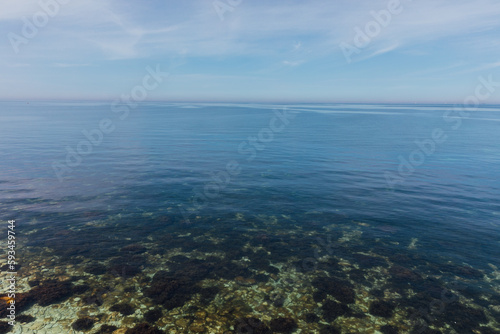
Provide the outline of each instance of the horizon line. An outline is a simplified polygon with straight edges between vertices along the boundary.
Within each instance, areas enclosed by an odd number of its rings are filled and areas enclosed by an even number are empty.
[[[137,101],[133,103],[140,103],[138,104],[149,103],[180,103],[203,104],[219,103],[254,104],[307,104],[376,104],[399,105],[424,105],[428,104],[437,105],[459,105],[464,103],[462,102],[424,101],[420,102],[414,101],[413,102],[407,101],[355,101],[350,100],[346,101],[324,100],[317,101],[305,100],[295,100],[291,101],[275,100],[222,100],[181,100],[151,99],[152,100]],[[31,102],[106,102],[112,103],[114,101],[120,99],[103,99],[71,98],[0,98],[0,102],[25,102],[28,104]],[[479,106],[495,106],[500,105],[500,101],[493,101],[489,103],[479,103]]]

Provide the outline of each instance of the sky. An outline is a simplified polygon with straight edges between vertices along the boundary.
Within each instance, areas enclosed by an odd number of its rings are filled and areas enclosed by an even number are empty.
[[[500,83],[500,2],[496,0],[385,0],[311,0],[307,1],[289,0],[143,0],[139,1],[107,0],[0,0],[0,100],[68,99],[89,100],[113,100],[132,93],[136,86],[141,86],[150,69],[159,69],[163,77],[139,99],[168,101],[205,102],[329,102],[460,103],[476,89],[481,77]],[[483,103],[490,104],[500,103],[500,85]]]

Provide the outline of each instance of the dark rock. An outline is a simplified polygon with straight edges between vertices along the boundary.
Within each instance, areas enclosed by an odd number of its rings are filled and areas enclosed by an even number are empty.
[[[337,327],[333,326],[326,326],[321,328],[319,334],[341,334],[341,332]]]
[[[162,311],[159,309],[153,309],[155,310],[150,310],[144,314],[144,318],[147,322],[152,324],[162,317]]]
[[[87,266],[84,268],[84,272],[94,275],[101,275],[105,273],[106,273],[107,270],[106,266],[96,263],[98,264],[91,264]]]
[[[109,267],[108,270],[109,272],[117,277],[130,278],[135,276],[141,272],[142,271],[140,267],[138,266],[131,265],[127,264],[117,264]]]
[[[68,298],[73,295],[73,291],[71,282],[66,281],[62,281],[50,280],[42,283],[38,286],[32,289],[29,293],[36,301],[41,306],[47,306],[54,303],[60,302]]]
[[[265,282],[269,281],[269,276],[264,274],[258,274],[254,276],[254,279],[258,282]]]
[[[324,292],[334,297],[339,301],[346,304],[354,303],[355,299],[355,292],[352,285],[348,282],[340,280],[335,278],[323,277],[318,277],[312,282],[313,286],[319,290]]]
[[[331,300],[327,300],[327,301],[323,303],[322,307],[323,315],[324,319],[330,322],[331,322],[338,318],[339,317],[349,313],[350,311],[348,306]]]
[[[77,320],[72,324],[72,328],[77,331],[86,331],[90,330],[93,326],[95,322],[96,321],[90,318],[81,318]]]
[[[110,325],[103,324],[100,328],[95,334],[112,334],[116,329],[117,331],[118,327]]]
[[[0,334],[8,333],[13,327],[14,326],[9,325],[8,322],[0,321]]]
[[[136,287],[134,286],[128,286],[130,287],[126,287],[124,290],[124,292],[129,293],[131,293],[137,291]]]
[[[14,299],[8,299],[8,294],[4,294],[0,295],[0,309],[0,318],[5,318],[9,314],[9,310],[7,308],[11,305],[11,301],[15,301],[16,313],[18,314],[24,310],[32,306],[35,302],[33,297],[28,293],[16,293]]]
[[[458,276],[467,278],[472,279],[479,279],[483,277],[483,273],[480,271],[474,268],[467,265],[462,265],[447,264],[440,266],[441,271],[449,272]]]
[[[18,316],[16,316],[15,320],[21,323],[28,323],[33,322],[36,318],[30,315],[26,315],[22,314]]]
[[[327,293],[325,291],[321,291],[321,290],[313,293],[313,300],[316,302],[321,302],[325,299],[327,298]]]
[[[103,299],[101,295],[99,294],[93,294],[89,296],[84,296],[82,299],[83,302],[88,305],[92,305],[94,304],[98,306],[101,306],[103,303]]]
[[[407,282],[409,285],[409,282],[415,282],[423,279],[422,278],[418,273],[417,273],[407,268],[398,265],[394,265],[389,269],[389,273],[392,275],[393,279],[394,280],[402,282]]]
[[[411,334],[443,334],[441,331],[433,329],[427,328],[424,329],[420,328],[414,328],[416,329],[412,330]]]
[[[81,284],[83,285],[78,285],[73,287],[73,293],[76,294],[81,294],[89,290],[90,288],[90,286],[86,284]]]
[[[248,317],[250,318],[239,319],[234,327],[237,334],[272,334],[272,332],[262,321],[258,319],[253,317]]]
[[[126,334],[165,334],[165,332],[161,330],[146,323],[141,323],[132,328],[128,329],[125,333]]]
[[[487,318],[482,310],[467,307],[457,303],[452,303],[454,304],[447,305],[443,314],[443,319],[451,325],[457,332],[461,333],[472,332],[473,329],[477,329],[479,325],[487,322]]]
[[[394,305],[385,301],[376,301],[371,304],[369,309],[369,313],[376,316],[388,318],[391,317],[394,309]]]
[[[387,325],[385,325],[381,327],[380,330],[383,334],[398,334],[399,332],[397,328],[393,326]]]
[[[314,313],[307,313],[305,316],[305,321],[308,323],[314,323],[319,322],[320,319],[318,315]]]
[[[273,332],[280,333],[293,333],[297,328],[297,326],[296,321],[290,318],[277,318],[270,321],[270,327]]]
[[[28,281],[29,286],[32,287],[38,286],[40,284],[40,280],[38,279],[34,279],[36,280],[32,280]]]
[[[121,303],[117,304],[113,304],[115,305],[111,306],[110,311],[122,313],[120,314],[124,315],[130,315],[134,313],[135,311],[133,307],[129,304],[125,303]]]
[[[370,256],[358,253],[353,255],[354,259],[358,264],[360,268],[373,268],[378,266],[382,266],[383,267],[387,266],[387,262],[383,258]]]
[[[206,304],[207,304],[216,297],[220,290],[218,287],[207,287],[205,288],[200,288],[199,291],[201,299],[200,302],[205,305]]]
[[[129,254],[114,258],[110,261],[109,266],[107,269],[108,272],[118,277],[129,278],[135,276],[141,272],[143,267],[147,260],[144,256],[140,255],[133,255]]]
[[[189,289],[189,285],[184,282],[168,276],[168,273],[164,272],[157,272],[154,277],[151,286],[145,291],[145,295],[150,298],[156,303],[164,306],[168,309],[172,309],[181,306],[191,298],[191,292]]]
[[[188,257],[181,255],[176,255],[172,257],[171,256],[170,260],[173,261],[181,263],[184,263],[188,261],[189,259]]]
[[[120,249],[120,252],[123,252],[129,254],[139,254],[143,253],[147,251],[146,247],[140,244],[131,244]]]

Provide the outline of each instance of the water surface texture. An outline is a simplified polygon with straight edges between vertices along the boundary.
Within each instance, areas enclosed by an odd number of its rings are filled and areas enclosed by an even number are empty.
[[[252,333],[496,333],[500,332],[500,106],[482,106],[458,117],[457,106],[429,105],[309,104],[300,105],[143,103],[133,108],[96,102],[1,102],[0,107],[0,206],[3,240],[7,240],[7,222],[15,219],[17,272],[16,321],[13,327],[1,322],[0,331],[22,333]],[[8,321],[8,294],[0,298],[2,320]],[[1,259],[2,277],[8,277],[7,242]],[[9,284],[3,279],[3,294]]]

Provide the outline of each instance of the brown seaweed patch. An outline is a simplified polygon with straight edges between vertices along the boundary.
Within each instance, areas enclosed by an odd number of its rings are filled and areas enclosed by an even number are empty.
[[[137,244],[132,244],[124,247],[120,249],[120,253],[121,252],[128,254],[139,254],[143,253],[147,251],[147,248],[140,244],[135,243]]]
[[[118,312],[125,316],[133,314],[135,311],[133,307],[129,304],[125,303],[119,303],[112,306],[111,305],[110,311],[117,312]]]
[[[144,320],[145,320],[149,323],[154,323],[162,317],[162,311],[159,309],[152,309],[154,310],[150,310],[144,314]]]
[[[14,326],[9,325],[8,322],[0,321],[0,334],[8,333],[13,327]]]
[[[335,278],[325,277],[317,277],[312,283],[314,287],[323,292],[334,297],[339,301],[346,304],[354,303],[355,299],[355,292],[352,285],[348,282],[340,280]]]
[[[11,301],[15,302],[16,313],[19,313],[33,305],[35,301],[33,297],[28,293],[16,293],[15,298],[11,298],[6,294],[0,295],[0,317],[5,318],[9,312],[8,308],[11,304]]]
[[[81,318],[77,320],[72,324],[72,328],[75,330],[80,331],[86,331],[90,330],[93,326],[95,322],[95,320],[91,318],[85,317],[86,318]]]
[[[297,324],[294,319],[281,317],[280,318],[272,319],[270,323],[270,327],[273,332],[280,333],[292,333],[298,328]]]
[[[165,332],[161,330],[146,323],[140,323],[142,324],[138,324],[134,327],[129,329],[124,333],[127,334],[164,334]]]
[[[385,325],[381,327],[380,330],[383,334],[398,334],[399,332],[397,328],[393,326],[389,325]]]
[[[253,317],[250,317],[242,319],[238,319],[234,327],[235,329],[235,333],[240,334],[271,334],[272,332],[269,327],[264,324],[260,319]]]
[[[395,307],[394,305],[388,302],[384,301],[375,301],[370,305],[369,309],[369,313],[376,316],[387,318],[391,317],[394,309]]]
[[[151,286],[145,291],[145,295],[150,298],[156,303],[163,306],[168,309],[172,309],[184,305],[187,301],[191,299],[192,295],[197,290],[189,281],[172,278],[166,271],[160,271],[155,274]]]
[[[334,326],[328,325],[329,326],[325,326],[320,329],[319,334],[341,334],[341,332],[338,328]]]
[[[107,269],[105,265],[97,263],[93,263],[88,265],[84,268],[84,272],[94,275],[101,275],[105,273],[106,273]]]
[[[348,306],[331,300],[326,300],[328,301],[324,302],[321,308],[323,312],[323,316],[326,321],[332,322],[338,318],[339,317],[350,313],[350,310]]]
[[[16,318],[15,320],[21,323],[28,323],[32,322],[36,319],[35,317],[30,315],[26,315],[22,314],[23,315],[16,316]]]
[[[68,281],[64,281],[50,280],[42,283],[38,286],[32,289],[29,293],[36,301],[40,306],[46,306],[63,301],[73,295],[73,291],[72,284]]]
[[[111,334],[118,329],[118,327],[110,325],[103,324],[100,328],[95,334]]]
[[[443,315],[443,319],[449,323],[458,333],[472,332],[473,329],[477,329],[480,325],[487,322],[487,319],[483,311],[475,308],[467,307],[457,303],[452,304],[447,306]]]

